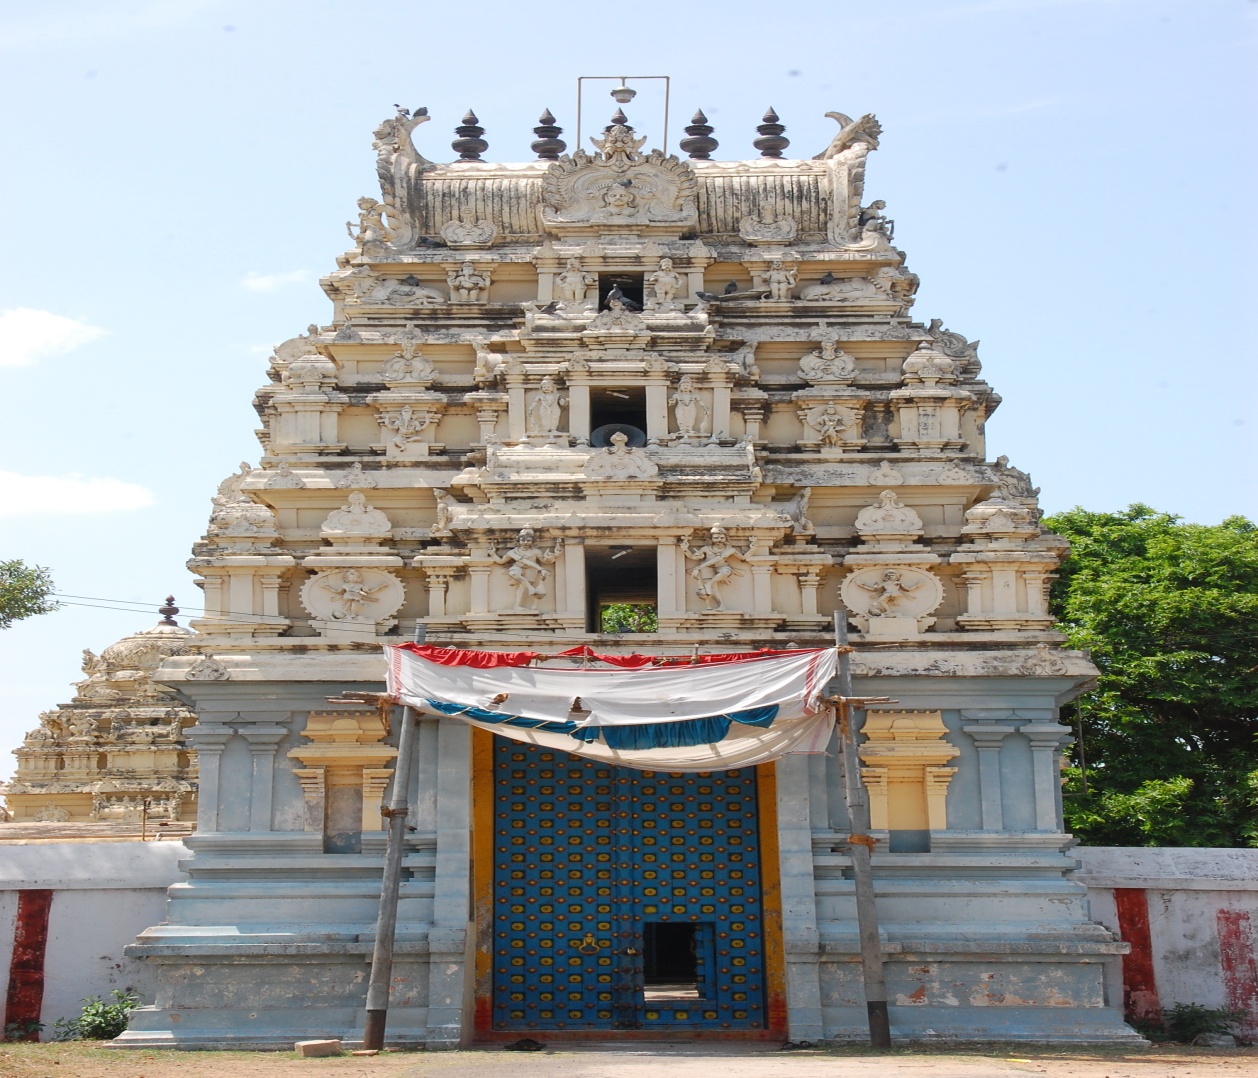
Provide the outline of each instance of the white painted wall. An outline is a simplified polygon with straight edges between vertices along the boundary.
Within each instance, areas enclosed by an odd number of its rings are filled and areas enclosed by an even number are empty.
[[[122,951],[141,931],[165,920],[166,887],[187,878],[177,863],[191,854],[181,842],[158,841],[150,842],[41,842],[0,844],[0,993],[8,982],[18,891],[25,889],[54,889],[45,959],[45,986],[41,1018],[49,1032],[57,1018],[78,1016],[84,996],[99,995],[107,999],[114,988],[133,988],[145,1003],[152,1001],[153,977],[144,964],[125,957]]]
[[[1082,862],[1073,878],[1087,885],[1092,917],[1115,931],[1119,930],[1113,895],[1114,888],[1137,888],[1146,890],[1155,978],[1162,1007],[1192,1003],[1219,1008],[1227,1006],[1220,964],[1217,917],[1221,909],[1247,910],[1258,927],[1258,849],[1231,849],[1078,847],[1070,852]]]

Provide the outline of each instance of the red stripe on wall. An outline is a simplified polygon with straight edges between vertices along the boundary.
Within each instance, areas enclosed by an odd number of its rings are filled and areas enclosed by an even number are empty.
[[[1246,1015],[1237,1031],[1248,1040],[1258,1036],[1258,965],[1255,958],[1255,940],[1249,911],[1222,909],[1217,912],[1217,925],[1221,968],[1228,1009],[1240,1011]]]
[[[3,1026],[14,1031],[11,1039],[34,1041],[39,1039],[38,1029],[44,992],[44,970],[50,911],[53,894],[52,890],[31,889],[18,891],[18,904]]]
[[[1120,934],[1132,949],[1122,959],[1124,1011],[1128,1018],[1151,1022],[1161,1022],[1161,1008],[1154,974],[1153,953],[1146,892],[1140,888],[1115,888],[1114,895]]]

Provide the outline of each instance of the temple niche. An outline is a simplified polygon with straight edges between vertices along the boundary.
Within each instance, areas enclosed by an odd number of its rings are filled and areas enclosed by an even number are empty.
[[[72,700],[45,713],[15,753],[18,763],[13,779],[0,787],[7,801],[13,824],[40,823],[39,835],[141,832],[176,834],[191,832],[196,816],[197,765],[185,739],[185,729],[195,721],[193,711],[153,678],[164,659],[183,652],[194,634],[178,625],[173,616],[178,613],[169,597],[154,628],[134,633],[105,648],[99,655],[85,648],[82,659],[83,680],[77,682]]]
[[[174,819],[191,811],[194,755],[197,818],[189,883],[171,892],[168,915],[131,949],[157,969],[159,1001],[135,1013],[125,1044],[212,1046],[287,1044],[307,1032],[356,1038],[385,837],[379,813],[396,754],[398,720],[343,694],[381,691],[389,643],[539,654],[568,667],[633,652],[697,661],[704,654],[831,647],[835,612],[850,619],[857,693],[889,699],[866,717],[859,763],[874,804],[874,858],[896,1037],[1117,1041],[1130,1037],[1105,978],[1125,946],[1089,919],[1061,823],[1060,759],[1070,733],[1057,714],[1096,673],[1053,629],[1045,598],[1065,543],[1043,531],[1030,477],[987,449],[985,424],[1000,400],[983,378],[977,342],[914,313],[918,285],[884,203],[866,193],[866,166],[883,133],[875,117],[841,115],[831,144],[791,158],[785,123],[769,110],[749,160],[717,160],[714,127],[698,112],[674,154],[620,113],[570,153],[553,114],[542,113],[531,162],[493,163],[479,119],[465,116],[445,165],[420,154],[415,141],[433,142],[427,109],[400,109],[373,132],[380,191],[359,199],[347,249],[321,283],[330,313],[275,348],[256,398],[261,453],[221,481],[188,565],[205,597],[190,633],[166,626],[108,648],[72,703],[52,712],[24,746],[9,798],[16,812],[128,813],[121,768],[161,777]],[[439,1045],[536,1037],[732,1035],[818,1041],[864,1036],[855,911],[837,748],[735,770],[665,775],[514,743],[435,712],[420,716],[388,1033],[396,1043]],[[611,887],[635,920],[630,944],[603,931]],[[145,646],[145,667],[114,650]]]

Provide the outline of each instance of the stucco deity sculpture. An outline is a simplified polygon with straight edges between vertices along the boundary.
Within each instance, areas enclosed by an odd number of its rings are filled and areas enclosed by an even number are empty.
[[[580,304],[585,302],[587,288],[597,283],[597,276],[582,269],[580,259],[574,257],[567,260],[565,270],[555,278],[555,290],[560,301],[565,303]]]
[[[889,245],[894,235],[894,222],[880,212],[887,207],[884,200],[876,200],[868,206],[861,208],[859,222],[862,244],[875,245]]]
[[[427,411],[416,411],[409,405],[405,405],[397,413],[382,413],[378,419],[380,426],[394,435],[388,442],[396,449],[403,450],[413,445],[426,442],[425,431],[437,421],[438,415]]]
[[[332,595],[332,618],[338,620],[362,620],[365,616],[366,607],[375,602],[374,595],[388,586],[387,582],[374,586],[368,586],[364,579],[362,571],[356,568],[348,568],[342,572],[339,581],[324,581],[322,587]]]
[[[911,593],[923,586],[921,581],[914,583],[904,578],[900,570],[888,569],[883,572],[881,579],[872,584],[857,581],[857,586],[871,593],[872,599],[867,609],[868,614],[873,617],[892,616],[898,614],[903,603],[912,597]]]
[[[729,563],[733,560],[747,561],[745,555],[729,543],[727,533],[723,527],[715,526],[709,530],[709,542],[696,549],[688,545],[683,548],[687,559],[699,561],[698,565],[690,571],[690,575],[698,584],[696,594],[708,603],[705,613],[725,610],[720,590],[738,571]]]
[[[609,185],[604,191],[601,197],[602,209],[601,217],[632,217],[637,215],[638,201],[636,194],[632,191],[632,181],[628,179],[621,179]]]
[[[506,566],[506,573],[515,592],[515,601],[511,612],[530,612],[536,609],[535,601],[547,593],[546,582],[551,572],[544,566],[554,563],[563,549],[563,538],[557,538],[552,549],[547,551],[537,547],[534,529],[526,527],[518,533],[516,545],[504,552],[490,550],[489,557],[498,564]]]
[[[876,299],[879,295],[866,278],[856,277],[838,278],[828,272],[817,282],[803,287],[800,292],[800,299],[813,302],[841,302],[854,299],[858,296],[865,295]]]
[[[791,291],[797,282],[797,272],[780,260],[774,260],[764,277],[764,281],[769,293],[769,299],[782,301],[791,299]]]
[[[450,271],[447,275],[447,281],[450,287],[450,297],[452,302],[480,302],[486,298],[491,279],[489,267],[478,267],[466,260],[459,269]]]
[[[854,425],[855,418],[849,409],[832,402],[814,406],[805,414],[805,423],[815,432],[817,441],[827,448],[835,448],[842,445],[844,432]]]
[[[542,379],[539,387],[528,410],[528,417],[530,433],[553,435],[559,433],[562,408],[568,404],[567,398],[561,396],[552,377],[547,376]]]
[[[383,243],[387,237],[387,230],[383,218],[385,206],[374,198],[363,196],[356,201],[360,212],[357,227],[352,221],[345,224],[350,237],[360,249]]]
[[[672,259],[666,257],[661,259],[658,269],[646,275],[645,282],[653,291],[653,299],[650,305],[653,309],[672,309],[676,307],[676,298],[684,282],[682,276],[675,271]]]
[[[678,433],[684,438],[700,436],[706,432],[710,413],[701,393],[697,390],[690,375],[684,375],[679,381],[676,393],[670,397],[668,403],[673,407]]]

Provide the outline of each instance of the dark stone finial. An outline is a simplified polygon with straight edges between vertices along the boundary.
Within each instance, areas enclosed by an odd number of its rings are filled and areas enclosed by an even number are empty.
[[[159,607],[158,613],[164,616],[159,624],[174,626],[178,626],[173,617],[180,612],[178,607],[174,605],[175,600],[173,595],[168,595],[163,606]]]
[[[788,139],[781,136],[786,127],[779,123],[779,117],[771,106],[764,115],[762,124],[757,126],[757,132],[762,136],[753,141],[753,146],[761,152],[761,156],[772,158],[781,158],[783,150],[790,144]]]
[[[693,117],[690,125],[685,128],[685,132],[689,137],[680,142],[680,149],[694,159],[705,160],[710,159],[710,154],[719,146],[718,141],[711,137],[714,128],[708,124],[707,118],[701,110],[697,110]]]
[[[611,125],[628,126],[628,119],[621,108],[618,107],[611,119]]]
[[[484,129],[478,125],[478,118],[470,108],[464,117],[461,125],[454,130],[459,137],[450,144],[454,150],[459,153],[461,160],[476,161],[482,160],[480,156],[488,147],[488,143],[481,137],[484,133]]]
[[[532,130],[539,137],[531,143],[531,148],[540,160],[557,160],[567,147],[566,143],[558,137],[562,133],[563,129],[555,124],[555,118],[547,107],[539,118],[539,125]]]

